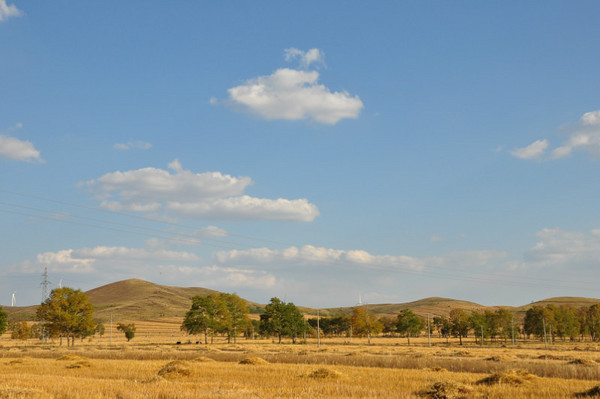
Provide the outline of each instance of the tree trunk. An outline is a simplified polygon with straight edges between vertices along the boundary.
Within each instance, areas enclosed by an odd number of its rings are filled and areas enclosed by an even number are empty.
[[[205,339],[204,342],[205,340],[205,345],[208,344],[208,335],[206,330],[204,330],[204,335]]]

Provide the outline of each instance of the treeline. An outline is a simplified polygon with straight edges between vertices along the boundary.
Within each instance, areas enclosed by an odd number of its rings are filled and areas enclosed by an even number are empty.
[[[383,334],[389,336],[404,336],[410,345],[410,338],[430,334],[448,339],[452,337],[458,338],[462,345],[463,338],[473,336],[478,343],[482,340],[503,341],[535,337],[543,339],[545,335],[552,341],[556,339],[567,340],[584,339],[588,337],[596,341],[600,340],[600,304],[578,309],[571,306],[534,306],[526,312],[524,319],[516,320],[511,312],[506,309],[471,311],[460,309],[451,310],[448,317],[435,315],[430,319],[418,316],[409,309],[402,310],[395,316],[376,317],[366,306],[354,307],[351,314],[328,317],[314,317],[306,319],[293,303],[287,303],[275,297],[266,306],[259,320],[250,320],[245,302],[234,294],[213,294],[194,297],[192,306],[186,315],[181,329],[191,334],[204,334],[204,342],[212,341],[216,335],[226,335],[229,341],[239,335],[250,337],[258,335],[265,337],[276,337],[279,343],[285,337],[291,338],[294,343],[299,336],[322,334],[325,337],[365,337],[370,341],[371,337]]]
[[[526,314],[523,325],[523,332],[528,336],[532,335],[542,338],[546,335],[553,340],[557,337],[562,340],[568,339],[573,340],[578,338],[582,340],[587,336],[596,341],[600,341],[600,304],[596,304],[589,307],[576,308],[565,305],[561,306],[549,305],[545,307],[535,306],[529,309]]]

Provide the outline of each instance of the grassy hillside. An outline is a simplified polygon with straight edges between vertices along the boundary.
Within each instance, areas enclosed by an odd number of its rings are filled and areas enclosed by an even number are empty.
[[[365,305],[371,311],[380,316],[394,316],[404,309],[410,309],[418,315],[424,317],[428,314],[432,316],[448,316],[451,309],[460,308],[470,311],[475,310],[482,311],[486,309],[496,310],[499,307],[487,307],[476,303],[465,301],[446,298],[435,297],[431,297],[416,301],[399,304],[373,304]],[[332,316],[344,314],[351,314],[353,307],[344,307],[342,308],[335,308],[325,309],[323,314],[327,316]]]
[[[177,287],[160,285],[137,279],[129,279],[110,284],[87,291],[88,295],[96,310],[96,317],[103,320],[109,320],[111,314],[116,315],[121,319],[138,320],[145,320],[169,317],[182,317],[191,305],[191,297],[198,295],[208,295],[218,291],[197,287]],[[249,309],[255,312],[263,309],[260,305],[248,302]]]
[[[196,295],[207,295],[218,291],[197,287],[176,287],[160,285],[137,279],[129,279],[102,286],[86,292],[95,308],[95,317],[104,321],[109,321],[112,313],[114,319],[136,321],[178,317],[183,317],[185,313],[191,307],[191,298]],[[502,306],[488,307],[472,302],[436,297],[431,297],[412,302],[399,304],[373,304],[365,305],[378,316],[394,316],[404,309],[411,309],[418,315],[424,317],[428,314],[432,316],[447,316],[452,309],[459,308],[469,311],[495,310],[501,307],[506,308],[521,318],[528,309],[535,305],[545,306],[549,304],[562,305],[570,305],[576,307],[588,307],[594,304],[600,303],[600,299],[573,297],[563,297],[551,298],[518,307],[508,307]],[[28,307],[4,307],[11,321],[26,320],[35,320],[35,306]],[[321,309],[321,316],[334,316],[352,313],[352,307],[337,308]],[[251,313],[262,313],[264,305],[248,302]],[[299,306],[300,310],[304,313],[315,317],[318,310]]]

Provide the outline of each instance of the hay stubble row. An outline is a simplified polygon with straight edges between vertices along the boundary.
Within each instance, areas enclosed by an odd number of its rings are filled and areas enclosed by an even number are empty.
[[[220,397],[243,398],[300,397],[345,398],[350,397],[375,398],[464,397],[507,398],[575,398],[595,390],[600,379],[600,351],[594,350],[581,352],[566,348],[551,354],[539,349],[428,347],[385,345],[333,345],[321,348],[311,345],[276,345],[262,342],[231,345],[134,345],[113,347],[87,345],[74,348],[0,348],[0,398],[48,397],[53,398],[206,398]]]

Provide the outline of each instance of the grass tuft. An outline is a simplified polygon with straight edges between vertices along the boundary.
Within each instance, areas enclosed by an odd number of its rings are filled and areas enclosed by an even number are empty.
[[[316,379],[339,379],[345,376],[341,373],[335,370],[323,367],[316,370],[304,376],[306,377]]]
[[[494,373],[487,377],[478,381],[477,384],[489,385],[500,384],[520,385],[524,383],[532,380],[538,377],[524,370],[518,369],[510,369],[512,370],[503,371]]]
[[[74,369],[91,367],[91,363],[87,360],[84,359],[68,365],[65,367],[68,369]]]
[[[189,362],[185,361],[176,360],[168,363],[159,370],[158,376],[170,379],[191,376],[192,372]]]
[[[258,357],[246,357],[239,362],[239,364],[248,365],[261,365],[268,364],[269,362],[262,358]]]
[[[592,397],[600,397],[600,385],[598,385],[586,391],[579,393],[575,393],[575,397],[583,398]]]
[[[568,364],[574,365],[593,366],[597,366],[598,364],[594,361],[586,359],[577,358],[568,362]]]
[[[444,382],[437,382],[432,385],[429,390],[421,392],[419,395],[430,399],[462,399],[471,398],[470,394],[473,389],[469,386],[449,381]]]

